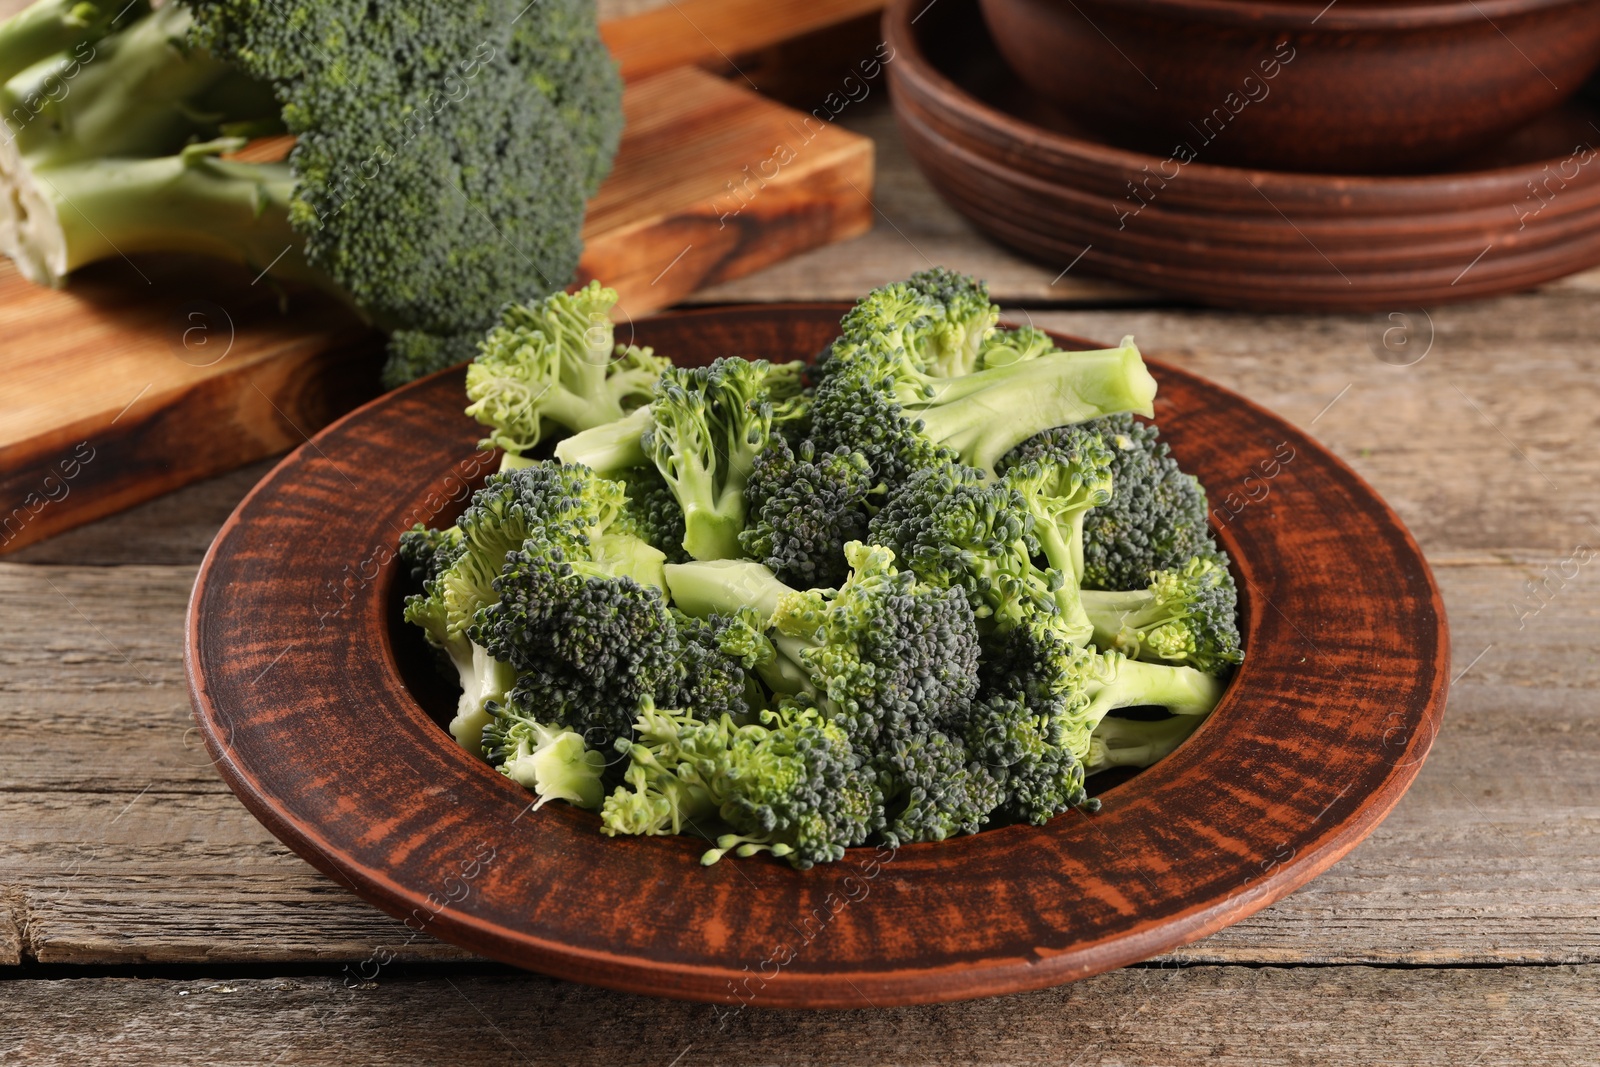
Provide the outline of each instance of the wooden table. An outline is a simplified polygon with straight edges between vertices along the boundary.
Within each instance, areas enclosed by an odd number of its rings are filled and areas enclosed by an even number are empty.
[[[871,100],[841,120],[879,139],[880,177],[875,232],[701,297],[704,301],[845,298],[935,262],[986,276],[1015,317],[1109,341],[1132,331],[1147,351],[1237,389],[1309,430],[1362,472],[1411,526],[1436,571],[1451,616],[1457,674],[1444,729],[1417,783],[1382,828],[1324,876],[1276,906],[1166,958],[1051,991],[967,1004],[818,1014],[744,1012],[723,1032],[709,1007],[612,994],[510,971],[408,932],[293,856],[256,823],[214,774],[192,728],[180,653],[184,609],[197,564],[219,524],[268,465],[257,465],[25,550],[0,564],[0,727],[0,988],[0,1063],[497,1064],[1052,1063],[1574,1064],[1600,1063],[1600,587],[1600,463],[1593,446],[1600,429],[1600,271],[1498,301],[1410,313],[1412,366],[1379,359],[1388,316],[1259,316],[1198,310],[1012,257],[979,238],[938,202],[897,145],[889,116]]]

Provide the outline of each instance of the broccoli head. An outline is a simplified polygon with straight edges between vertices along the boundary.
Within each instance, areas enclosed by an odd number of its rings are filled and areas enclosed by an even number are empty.
[[[1155,572],[1147,589],[1127,592],[1084,591],[1082,600],[1094,627],[1095,646],[1115,649],[1140,660],[1185,664],[1210,674],[1220,674],[1242,661],[1237,616],[1237,590],[1224,562],[1212,557],[1195,557],[1181,568]]]
[[[151,6],[43,1],[0,26],[0,81],[10,97],[31,102],[4,110],[9,135],[0,154],[0,248],[34,281],[54,285],[84,263],[139,252],[195,252],[227,258],[282,279],[310,282],[337,294],[382,329],[400,334],[388,380],[437,368],[462,354],[462,339],[491,326],[504,303],[560,291],[576,270],[585,202],[610,164],[621,130],[620,79],[599,38],[593,5],[580,0],[548,0],[529,9],[507,0],[421,12],[404,4],[246,0],[187,0]],[[227,159],[252,136],[292,134],[294,151],[281,163]],[[34,83],[53,72],[72,84],[68,93],[41,94]]]
[[[1083,527],[1084,559],[1082,582],[1085,589],[1124,590],[1145,588],[1153,572],[1184,567],[1193,556],[1219,557],[1208,526],[1206,494],[1197,479],[1182,472],[1155,427],[1122,413],[1079,425],[1055,427],[1028,440],[1006,456],[1002,468],[1079,450],[1085,437],[1098,434],[1111,450],[1112,499],[1086,515]]]
[[[791,705],[763,713],[761,722],[740,726],[727,716],[708,720],[682,712],[643,707],[635,724],[635,738],[617,744],[630,760],[624,783],[606,800],[601,817],[606,833],[673,833],[712,817],[733,830],[720,836],[701,862],[714,863],[730,850],[743,857],[765,850],[801,869],[842,858],[846,847],[862,843],[883,824],[882,800],[872,774],[861,768],[843,731],[809,707]]]
[[[1033,359],[950,378],[939,378],[920,369],[914,358],[885,335],[834,347],[826,380],[819,386],[812,409],[813,435],[820,449],[844,448],[861,453],[892,492],[918,470],[957,461],[993,476],[997,463],[1015,446],[1046,429],[1124,411],[1150,412],[1156,387],[1130,337],[1120,348],[1096,352],[1052,352]]]
[[[527,454],[544,439],[550,426],[570,433],[616,421],[649,402],[657,379],[670,364],[648,349],[616,345],[610,315],[618,294],[593,281],[573,294],[555,293],[534,306],[511,305],[502,312],[499,323],[482,342],[480,352],[467,371],[468,415],[491,428],[481,447],[499,447],[514,455]]]

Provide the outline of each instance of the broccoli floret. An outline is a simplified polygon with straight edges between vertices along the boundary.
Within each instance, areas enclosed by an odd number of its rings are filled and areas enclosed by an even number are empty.
[[[846,847],[862,843],[883,824],[882,800],[872,775],[860,767],[842,730],[808,707],[792,706],[763,713],[762,723],[739,726],[729,716],[705,720],[684,712],[642,708],[635,726],[636,740],[618,742],[630,761],[625,783],[606,800],[601,817],[605,833],[675,833],[713,815],[735,831],[720,836],[701,862],[714,863],[730,850],[743,857],[767,850],[801,869],[842,858]]]
[[[670,613],[660,590],[642,585],[630,577],[614,575],[591,560],[570,558],[560,546],[530,537],[523,550],[511,554],[494,585],[497,599],[478,614],[470,632],[472,640],[519,672],[507,703],[521,716],[568,726],[578,731],[592,747],[604,748],[628,730],[640,701],[675,685],[680,649]]]
[[[743,612],[732,615],[714,614],[705,619],[693,617],[673,608],[672,615],[679,642],[678,678],[675,693],[667,702],[672,706],[682,708],[702,719],[712,721],[727,715],[740,724],[751,722],[755,714],[765,706],[766,698],[753,669],[773,656],[772,647],[758,627]]]
[[[1049,568],[1049,578],[1061,623],[1075,643],[1086,643],[1094,630],[1080,598],[1083,566],[1083,523],[1087,512],[1111,500],[1112,480],[1109,470],[1111,456],[1097,435],[1083,435],[1073,451],[1057,450],[1051,457],[1009,467],[1003,481],[1017,492],[1033,521],[1032,533]]]
[[[545,438],[549,424],[571,433],[616,421],[650,402],[655,382],[670,364],[647,348],[616,345],[610,315],[618,294],[594,281],[573,294],[555,293],[536,305],[512,305],[502,313],[499,325],[483,340],[480,353],[467,371],[468,414],[492,429],[480,447],[505,449],[509,454],[527,454]]]
[[[1112,500],[1090,512],[1085,518],[1083,587],[1087,589],[1124,590],[1145,588],[1153,572],[1184,567],[1192,557],[1221,557],[1208,529],[1206,494],[1197,479],[1181,471],[1155,426],[1135,420],[1131,415],[1121,414],[1075,426],[1064,426],[1048,430],[1023,443],[1005,458],[1002,468],[1077,450],[1086,436],[1097,434],[1111,447]]]
[[[1157,720],[1137,720],[1110,715],[1100,720],[1090,737],[1089,753],[1085,760],[1087,773],[1092,774],[1115,767],[1147,767],[1169,755],[1197,730],[1206,717],[1201,715],[1177,715]]]
[[[610,529],[624,503],[623,487],[578,468],[547,462],[494,474],[475,495],[455,527],[445,532],[413,531],[403,536],[402,555],[413,568],[424,570],[423,592],[407,599],[404,617],[425,630],[431,642],[445,651],[459,671],[464,691],[450,731],[464,747],[479,753],[490,701],[505,701],[527,656],[514,655],[515,607],[503,604],[502,576],[515,573],[507,588],[518,589],[557,572],[580,572],[579,585],[590,576],[636,587],[644,581],[664,615],[662,554],[636,538]],[[534,706],[530,718],[540,722],[553,721],[545,708]]]
[[[777,376],[782,386],[776,405],[766,362],[723,357],[703,368],[671,368],[660,377],[650,409],[650,425],[641,436],[641,445],[672,489],[685,517],[684,549],[698,561],[739,557],[739,536],[746,518],[744,491],[754,459],[772,441],[775,422],[799,413],[793,404],[799,390],[789,391],[790,371]]]
[[[1005,791],[994,773],[974,756],[960,736],[933,729],[907,737],[891,739],[874,761],[880,772],[880,780],[894,784],[886,797],[890,817],[882,837],[893,846],[926,841],[940,841],[956,835],[978,833],[1005,799]]]
[[[43,1],[0,26],[0,83],[4,83],[6,134],[0,159],[0,247],[32,281],[58,286],[72,269],[98,260],[143,252],[196,252],[228,258],[280,279],[313,283],[338,295],[382,329],[401,334],[387,380],[431,370],[460,354],[466,337],[490,327],[504,304],[561,290],[576,268],[584,206],[614,153],[621,126],[620,80],[600,41],[593,5],[582,0],[547,0],[528,9],[513,0],[449,7],[424,18],[413,7],[336,1],[279,5],[260,0],[189,0],[160,6]],[[296,143],[285,162],[223,159],[255,135],[287,132]],[[45,91],[63,81],[71,91]]]
[[[496,702],[488,704],[490,719],[483,732],[483,748],[491,764],[496,765],[500,772],[536,794],[540,799],[532,806],[536,810],[551,799],[561,799],[581,808],[594,809],[600,806],[605,796],[602,773],[605,767],[605,756],[585,744],[583,737],[574,730],[557,725],[540,723]]]
[[[1054,352],[1030,360],[950,378],[935,377],[921,370],[908,352],[885,335],[835,348],[827,378],[817,391],[812,410],[813,434],[820,449],[843,447],[860,453],[892,491],[918,470],[955,461],[992,475],[999,460],[1017,445],[1045,429],[1129,410],[1149,414],[1156,387],[1130,337],[1120,348],[1096,352]]]
[[[959,590],[967,599],[985,631],[1008,630],[1039,614],[1060,618],[1063,608],[1077,605],[1076,591],[1067,589],[1067,578],[1061,571],[1035,563],[1041,551],[1027,497],[1007,480],[990,480],[972,468],[945,465],[929,467],[915,474],[870,521],[869,540],[887,548],[923,581],[940,589]],[[1081,637],[1086,641],[1090,630],[1085,624]]]
[[[689,615],[725,612],[748,606],[765,617],[776,655],[762,675],[775,692],[811,696],[828,719],[842,725],[857,748],[866,752],[892,739],[905,739],[965,721],[965,707],[977,691],[978,637],[973,615],[960,591],[936,589],[893,567],[893,552],[854,541],[845,549],[852,573],[838,590],[794,590],[782,584],[762,565],[741,560],[668,566],[667,577],[674,602]]]
[[[1194,557],[1183,568],[1155,572],[1147,589],[1127,592],[1083,591],[1083,603],[1094,626],[1093,642],[1100,648],[1114,648],[1136,659],[1185,664],[1210,674],[1220,674],[1243,660],[1237,621],[1237,590],[1225,565],[1214,558]]]
[[[940,379],[967,375],[976,369],[983,343],[995,326],[999,314],[982,283],[944,268],[934,268],[911,276],[906,282],[887,285],[869,293],[841,320],[841,337],[830,359],[857,345],[880,344],[891,350],[902,351],[917,372]]]
[[[812,441],[802,441],[798,453],[779,436],[755,457],[744,493],[749,522],[739,537],[744,554],[768,566],[783,582],[800,588],[835,587],[850,573],[844,554],[845,543],[865,539],[872,502],[882,494],[864,457],[843,449],[817,456]]]

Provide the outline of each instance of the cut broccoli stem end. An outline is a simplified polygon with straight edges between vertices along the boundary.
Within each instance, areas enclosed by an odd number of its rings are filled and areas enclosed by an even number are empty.
[[[212,159],[197,147],[177,156],[145,160],[100,160],[34,172],[23,167],[13,170],[0,160],[0,250],[14,258],[23,274],[40,284],[59,285],[73,269],[104,259],[146,252],[193,252],[231,260],[282,279],[310,282],[337,294],[338,288],[304,261],[300,239],[288,223],[288,197],[293,182],[286,164],[230,164]]]
[[[932,439],[956,450],[967,464],[992,474],[1000,458],[1019,444],[1045,430],[1124,412],[1152,416],[1156,385],[1130,337],[1119,349],[1054,354],[950,380],[953,388],[940,390],[933,400],[907,406],[907,415],[923,420],[924,432]]]

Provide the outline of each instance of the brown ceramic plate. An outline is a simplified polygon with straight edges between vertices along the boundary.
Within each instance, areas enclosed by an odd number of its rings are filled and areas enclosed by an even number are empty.
[[[1098,816],[1066,815],[1041,828],[1013,826],[935,845],[855,850],[842,862],[801,872],[768,858],[700,866],[703,845],[687,838],[606,839],[595,816],[557,803],[529,813],[529,794],[458,748],[439,724],[454,699],[432,680],[417,634],[397,619],[403,582],[393,558],[397,535],[415,522],[447,522],[490,465],[473,451],[480,429],[463,415],[462,371],[449,371],[390,394],[329,427],[268,475],[222,528],[200,572],[189,610],[187,667],[197,717],[223,778],[277,837],[344,886],[424,932],[528,969],[611,988],[740,1006],[849,1007],[949,1000],[1044,987],[1133,962],[1205,936],[1293,891],[1344,855],[1386,815],[1415,776],[1440,724],[1449,669],[1443,609],[1420,551],[1398,519],[1349,468],[1293,427],[1240,397],[1174,367],[1151,363],[1161,388],[1156,412],[1177,456],[1211,488],[1218,535],[1237,563],[1248,655],[1219,708],[1185,746],[1154,767],[1106,790]],[[807,358],[834,335],[842,304],[692,310],[638,323],[637,338],[688,362],[728,354]]]
[[[1355,177],[1254,170],[1216,165],[1198,134],[1181,154],[1169,140],[1138,151],[1107,145],[1070,116],[1039,100],[1006,68],[988,37],[974,0],[946,0],[928,9],[916,0],[893,0],[884,16],[896,117],[911,153],[940,194],[988,235],[1053,267],[1100,274],[1211,304],[1252,309],[1379,311],[1492,295],[1532,286],[1600,262],[1600,164],[1596,158],[1596,107],[1577,101],[1447,171],[1402,177]]]

